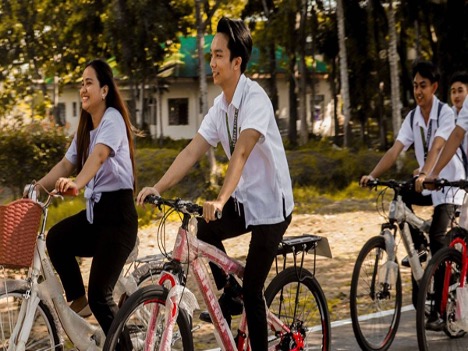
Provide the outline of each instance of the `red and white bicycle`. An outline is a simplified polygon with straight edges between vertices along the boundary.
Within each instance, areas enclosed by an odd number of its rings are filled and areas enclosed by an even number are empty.
[[[176,212],[180,214],[182,224],[178,231],[171,259],[164,267],[160,277],[159,285],[146,287],[138,290],[125,302],[114,320],[106,339],[104,350],[126,349],[141,350],[193,350],[192,325],[192,312],[199,307],[195,297],[185,285],[187,274],[184,270],[187,264],[193,273],[199,290],[202,295],[214,325],[215,333],[218,344],[222,350],[249,350],[249,337],[245,311],[242,315],[237,329],[238,333],[235,338],[223,315],[203,259],[213,262],[222,268],[227,274],[233,274],[242,280],[244,267],[240,262],[227,256],[224,252],[196,238],[196,217],[201,215],[202,207],[191,202],[151,196],[144,200],[166,210],[159,226],[158,236],[163,236],[164,224],[170,213]],[[317,254],[332,257],[327,239],[312,235],[303,235],[298,237],[284,238],[278,249],[276,264],[277,274],[272,280],[265,291],[265,296],[269,329],[269,350],[330,350],[330,319],[325,296],[314,274]],[[314,254],[313,273],[303,267],[304,257],[308,251]],[[294,265],[287,268],[286,259],[289,254],[293,256]],[[283,263],[278,262],[278,257],[283,257]]]

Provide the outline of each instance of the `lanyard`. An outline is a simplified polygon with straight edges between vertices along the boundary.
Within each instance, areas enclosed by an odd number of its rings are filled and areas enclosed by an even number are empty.
[[[422,138],[424,150],[424,161],[426,160],[428,152],[429,145],[431,137],[432,131],[432,120],[429,120],[429,125],[427,131],[427,136],[425,139],[424,134],[423,128],[421,125],[420,128],[421,138]]]
[[[226,125],[229,141],[230,151],[231,155],[231,157],[234,151],[235,145],[237,141],[237,122],[239,109],[235,109],[232,138],[231,139],[231,134],[229,129],[228,120],[228,115],[226,111]]]

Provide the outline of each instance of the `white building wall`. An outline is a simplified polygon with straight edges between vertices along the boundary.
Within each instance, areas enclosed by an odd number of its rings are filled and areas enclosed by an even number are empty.
[[[158,108],[157,125],[150,126],[152,134],[156,137],[160,136],[161,132],[159,110],[162,114],[162,132],[165,137],[169,137],[173,139],[191,139],[196,134],[204,116],[200,112],[200,98],[198,81],[193,79],[178,79],[171,82],[169,87],[169,91],[163,93],[161,100],[161,106]],[[71,87],[65,87],[59,99],[59,103],[65,103],[66,123],[69,133],[72,134],[77,130],[79,120],[81,103],[78,89]],[[189,100],[188,117],[188,125],[169,125],[169,121],[168,100],[174,98],[185,98]],[[285,119],[286,125],[289,114],[289,103],[288,80],[284,79],[277,79],[279,112],[279,119]],[[316,83],[316,94],[324,96],[324,105],[326,107],[331,98],[331,93],[328,81],[321,79]],[[213,84],[211,79],[208,77],[208,107],[212,106],[215,98],[221,93],[221,89]],[[119,84],[120,90],[125,100],[129,99],[130,92]],[[307,105],[309,110],[308,117],[313,113],[309,94]],[[76,105],[76,115],[73,106],[74,102]],[[262,85],[265,82],[258,82]]]

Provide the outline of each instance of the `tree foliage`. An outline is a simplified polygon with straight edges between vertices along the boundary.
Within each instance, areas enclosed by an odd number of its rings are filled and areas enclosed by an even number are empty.
[[[55,164],[63,158],[67,147],[70,141],[61,128],[52,127],[46,128],[39,124],[24,125],[19,124],[13,125],[7,125],[3,126],[0,132],[0,187],[6,187],[10,189],[16,198],[21,196],[23,187],[32,181],[37,180],[44,176]]]

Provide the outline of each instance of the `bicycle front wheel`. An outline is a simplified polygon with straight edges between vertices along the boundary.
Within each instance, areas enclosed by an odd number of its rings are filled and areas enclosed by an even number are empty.
[[[159,350],[162,335],[165,329],[165,304],[168,292],[167,289],[160,286],[148,286],[139,289],[128,298],[123,305],[116,316],[111,326],[105,341],[104,350],[116,350],[116,348],[122,350]],[[179,314],[173,332],[173,337],[170,342],[171,350],[193,350],[193,341],[191,331],[191,323],[190,318],[184,310],[179,310]]]
[[[379,283],[379,272],[382,267],[388,260],[384,238],[379,236],[369,239],[360,252],[355,264],[352,276],[350,295],[350,312],[352,320],[353,330],[358,343],[363,350],[374,351],[383,351],[388,349],[393,342],[399,323],[401,313],[402,295],[401,279],[399,269],[396,279],[395,286],[390,286],[384,283]]]
[[[56,327],[50,312],[46,305],[40,302],[35,312],[30,334],[25,346],[25,350],[62,350],[63,348],[60,342]],[[0,295],[0,351],[8,350],[10,341],[10,337],[17,322],[21,306],[25,299],[26,290],[15,290],[5,294]]]
[[[265,292],[265,299],[270,312],[274,314],[286,325],[294,332],[299,332],[304,340],[304,345],[302,350],[321,350],[325,351],[330,350],[331,336],[330,318],[327,304],[325,296],[318,282],[312,274],[303,268],[301,277],[297,276],[300,270],[294,267],[289,267],[277,275],[268,286]],[[296,350],[298,346],[290,335],[279,339],[279,334],[269,329],[269,344],[273,343],[280,344],[280,350]]]
[[[419,350],[424,351],[434,350],[441,351],[466,351],[468,347],[468,338],[465,331],[457,325],[456,314],[457,298],[456,291],[460,284],[461,274],[461,267],[462,257],[460,252],[453,248],[446,248],[438,251],[433,257],[427,266],[419,287],[419,291],[416,315],[416,322]],[[440,327],[440,331],[430,330],[426,329],[427,320],[439,322],[434,324]],[[449,281],[445,282],[446,276]]]

